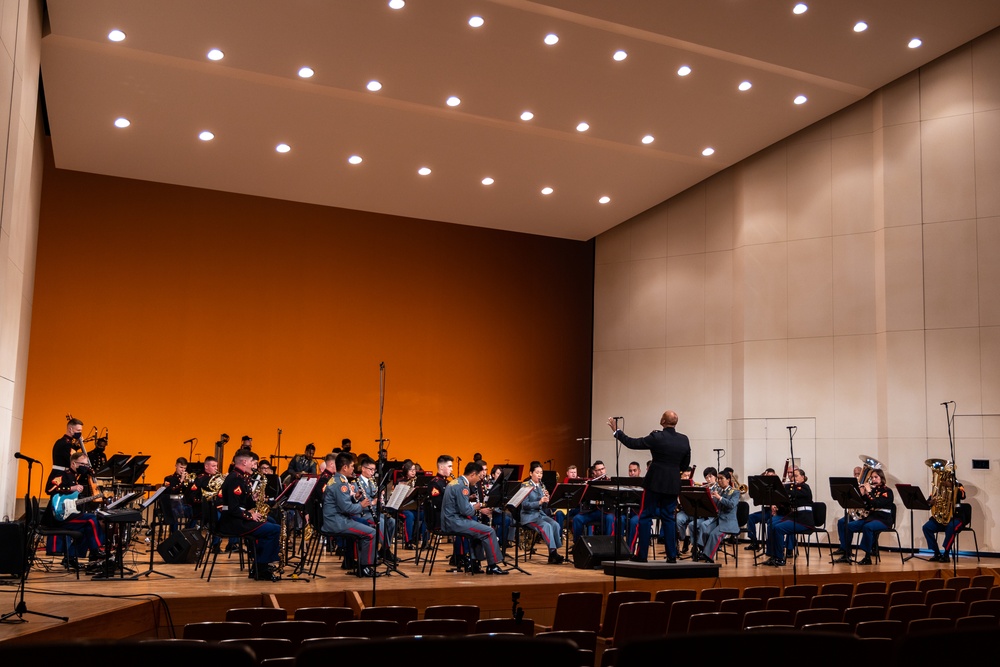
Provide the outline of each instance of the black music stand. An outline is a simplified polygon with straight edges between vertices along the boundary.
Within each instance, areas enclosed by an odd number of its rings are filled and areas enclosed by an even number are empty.
[[[143,475],[148,467],[148,462],[151,456],[147,455],[137,455],[132,457],[123,465],[115,476],[115,479],[125,485],[134,486]]]
[[[158,532],[156,529],[156,513],[154,510],[150,534],[149,552],[150,556],[148,569],[131,577],[130,580],[134,581],[154,573],[169,578],[176,578],[173,576],[154,569],[154,555],[157,551],[156,546]],[[168,487],[162,486],[151,497],[142,503],[142,510],[145,510],[155,503]],[[121,577],[124,577],[123,551],[119,541],[118,552],[115,559],[120,561],[121,573]],[[114,577],[113,573],[105,572],[105,576],[100,578],[111,579]],[[120,539],[124,541],[124,535],[120,535]],[[211,544],[206,547],[211,549]],[[126,528],[123,532],[127,532]]]
[[[521,509],[520,504],[524,500],[518,501],[518,505],[512,505],[507,502],[507,498],[512,498],[522,488],[522,482],[518,481],[502,481],[498,480],[493,486],[487,497],[488,501],[492,501],[493,492],[499,487],[502,487],[496,502],[502,502],[504,508],[511,508],[511,518],[516,521],[514,542],[515,546],[514,562],[513,565],[506,563],[506,548],[503,549],[505,563],[509,570],[515,570],[529,576],[532,573],[529,573],[519,566],[519,556],[522,526],[520,516]]]
[[[718,509],[708,487],[690,487],[682,488],[678,498],[682,508],[688,515],[693,517],[694,525],[692,540],[693,544],[691,557],[693,560],[696,545],[700,550],[698,519],[703,518],[718,517]]]
[[[770,537],[770,522],[763,520],[764,507],[768,508],[769,514],[774,515],[770,511],[770,507],[789,503],[789,497],[779,478],[775,475],[761,475],[748,477],[748,492],[755,505],[760,505],[762,509],[762,520],[763,532],[761,540],[762,548],[760,553],[766,553]],[[758,567],[758,552],[754,551],[754,565]]]
[[[609,502],[613,503],[614,515],[613,533],[618,535],[622,522],[622,516],[626,507],[641,506],[644,489],[642,485],[642,478],[624,477],[613,477],[591,482],[591,484],[603,490],[604,499],[602,501],[605,508],[609,506]],[[616,550],[616,561],[621,554],[617,552],[620,548],[621,540],[615,540]],[[622,537],[627,538],[628,525],[626,525]]]
[[[905,508],[909,510],[911,527],[910,534],[910,543],[911,553],[902,560],[905,562],[914,558],[922,560],[929,560],[918,555],[919,550],[914,547],[914,510],[930,511],[932,507],[927,498],[919,487],[914,485],[900,483],[895,485],[901,500]]]
[[[847,529],[846,526],[849,521],[848,515],[851,509],[865,509],[865,504],[864,499],[860,494],[860,490],[857,479],[853,477],[831,477],[830,482],[831,496],[844,510],[845,533]],[[845,557],[848,557],[848,550],[852,548],[852,545],[845,545],[849,548],[845,550]],[[831,564],[834,563],[832,552],[831,554]]]
[[[566,518],[565,525],[560,528],[565,531],[564,541],[565,557],[566,562],[573,562],[570,555],[568,538],[572,527],[570,516],[571,510],[579,506],[586,484],[585,480],[581,479],[568,482],[556,483],[548,504],[551,510],[566,509]]]
[[[434,476],[425,471],[417,474],[413,481],[415,488],[401,508],[401,510],[412,510],[414,514],[414,528],[410,540],[414,547],[413,561],[415,566],[419,565],[423,541],[424,507],[429,496],[429,485]],[[401,559],[405,562],[410,559]]]

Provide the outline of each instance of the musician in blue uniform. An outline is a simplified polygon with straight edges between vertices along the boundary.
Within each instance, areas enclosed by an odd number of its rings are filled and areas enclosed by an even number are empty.
[[[46,515],[47,519],[50,512],[56,512],[56,506],[66,499],[78,500],[85,487],[79,482],[79,477],[90,468],[86,452],[80,450],[70,456],[66,469],[62,470],[60,476],[49,480],[46,491],[52,497]],[[50,521],[58,527],[83,532],[84,542],[74,544],[75,553],[69,555],[75,557],[83,557],[89,552],[98,557],[103,557],[101,552],[105,537],[102,526],[94,514],[77,512],[60,521],[53,513]]]
[[[324,493],[323,508],[323,533],[356,538],[358,547],[359,576],[370,577],[374,575],[373,567],[375,560],[374,546],[375,528],[367,523],[356,520],[372,503],[351,479],[354,469],[354,455],[343,451],[336,456],[335,465],[338,472],[331,478]]]
[[[734,535],[739,533],[739,525],[736,518],[736,510],[740,495],[737,489],[733,486],[732,473],[728,471],[723,471],[717,475],[717,485],[712,488],[711,494],[718,510],[718,516],[698,520],[698,529],[700,544],[700,555],[692,559],[713,563],[716,552],[725,535]]]
[[[955,533],[960,530],[964,525],[958,511],[961,501],[965,500],[966,494],[964,487],[958,480],[954,480],[955,500],[955,507],[950,521],[946,524],[941,524],[933,516],[922,526],[922,531],[927,542],[929,548],[934,554],[929,560],[933,562],[949,563],[949,558],[948,554],[952,547]],[[945,533],[943,548],[939,551],[936,534],[941,532]],[[936,499],[932,496],[928,498],[928,502],[933,506]]]
[[[614,518],[613,513],[605,512],[594,501],[584,501],[577,507],[578,511],[572,519],[572,528],[575,541],[581,537],[588,526],[599,526],[603,534],[611,534],[613,530]],[[606,469],[603,461],[597,460],[592,464],[590,482],[606,478]]]
[[[859,490],[864,500],[868,514],[865,518],[848,522],[842,517],[838,522],[838,531],[840,539],[840,548],[844,554],[834,562],[851,563],[851,551],[854,534],[858,532],[863,533],[859,548],[866,555],[856,563],[860,565],[871,565],[870,551],[877,540],[878,533],[890,529],[892,525],[892,508],[894,504],[894,495],[892,490],[886,486],[883,471],[876,469],[871,472],[867,483],[861,485]]]
[[[373,527],[375,526],[374,514],[377,504],[377,484],[374,478],[376,467],[376,461],[364,454],[360,460],[360,476],[356,479],[356,483],[369,501],[368,507],[363,511],[358,519]],[[379,517],[379,530],[385,541],[380,541],[381,547],[380,556],[387,561],[394,562],[398,560],[392,552],[391,544],[396,531],[396,518],[384,512]]]
[[[761,541],[766,541],[766,535],[760,538],[759,531],[760,526],[768,527],[772,516],[771,510],[770,506],[761,506],[760,510],[749,514],[747,522],[747,532],[750,544],[744,549],[754,551],[758,551],[761,547]],[[767,468],[762,474],[762,476],[778,476],[773,468]]]
[[[272,564],[279,560],[279,550],[280,525],[266,521],[257,511],[252,491],[251,476],[254,460],[250,451],[242,448],[234,456],[233,471],[228,474],[220,490],[217,505],[219,510],[218,531],[232,535],[252,536],[254,540],[256,556],[250,571],[250,579],[277,581],[281,578]]]
[[[477,509],[488,514],[490,510],[471,503],[469,498],[471,485],[477,483],[485,471],[478,462],[472,461],[466,465],[463,475],[447,486],[444,492],[441,507],[441,526],[443,530],[455,533],[469,538],[472,542],[475,559],[472,562],[470,571],[474,574],[482,571],[479,559],[485,558],[488,564],[486,575],[507,575],[507,571],[501,569],[497,564],[501,557],[499,544],[494,529],[474,519]]]
[[[794,534],[811,531],[815,525],[812,510],[812,493],[805,474],[801,469],[795,468],[792,473],[792,482],[785,485],[789,500],[789,508],[771,508],[774,515],[771,522],[765,554],[770,558],[763,564],[778,567],[785,565],[786,545],[794,546]]]
[[[530,478],[521,486],[533,488],[531,492],[524,498],[520,505],[520,521],[522,526],[532,528],[540,534],[549,552],[548,564],[561,564],[564,560],[557,550],[562,546],[561,528],[555,520],[544,513],[543,509],[548,503],[549,497],[548,492],[542,484],[543,468],[540,462],[534,460],[530,465]]]

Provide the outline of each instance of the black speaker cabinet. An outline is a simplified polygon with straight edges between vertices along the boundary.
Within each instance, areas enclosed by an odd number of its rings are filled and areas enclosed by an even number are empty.
[[[199,530],[189,529],[176,531],[167,539],[157,546],[157,550],[164,562],[170,564],[194,563],[197,559],[198,555],[205,546],[205,539]]]
[[[26,565],[25,542],[25,528],[23,522],[1,522],[0,527],[0,574],[5,574],[18,576],[22,574]]]
[[[596,536],[583,536],[575,541],[573,552],[574,566],[578,569],[599,569],[603,561],[613,561],[615,557],[615,545],[613,536]],[[620,546],[619,559],[626,560],[630,557],[630,552],[624,540],[619,538]]]

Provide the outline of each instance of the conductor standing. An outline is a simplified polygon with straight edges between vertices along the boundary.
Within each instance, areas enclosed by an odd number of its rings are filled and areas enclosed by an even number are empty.
[[[680,486],[680,471],[690,465],[691,450],[688,437],[675,429],[678,419],[676,412],[669,410],[663,413],[660,422],[662,430],[653,432],[643,438],[631,438],[617,428],[613,418],[608,418],[608,425],[614,432],[614,437],[627,448],[637,450],[650,450],[652,457],[652,462],[646,473],[643,484],[644,490],[636,535],[638,550],[631,560],[646,563],[651,533],[651,525],[654,517],[658,517],[664,526],[664,534],[672,536],[676,535],[675,512]],[[666,539],[666,562],[675,564],[677,555],[676,540]]]

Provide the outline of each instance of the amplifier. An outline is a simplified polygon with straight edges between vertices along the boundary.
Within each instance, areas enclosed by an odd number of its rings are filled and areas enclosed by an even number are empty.
[[[205,539],[199,530],[191,529],[177,530],[166,540],[157,546],[157,550],[164,562],[170,564],[196,563],[198,555],[205,546]]]

